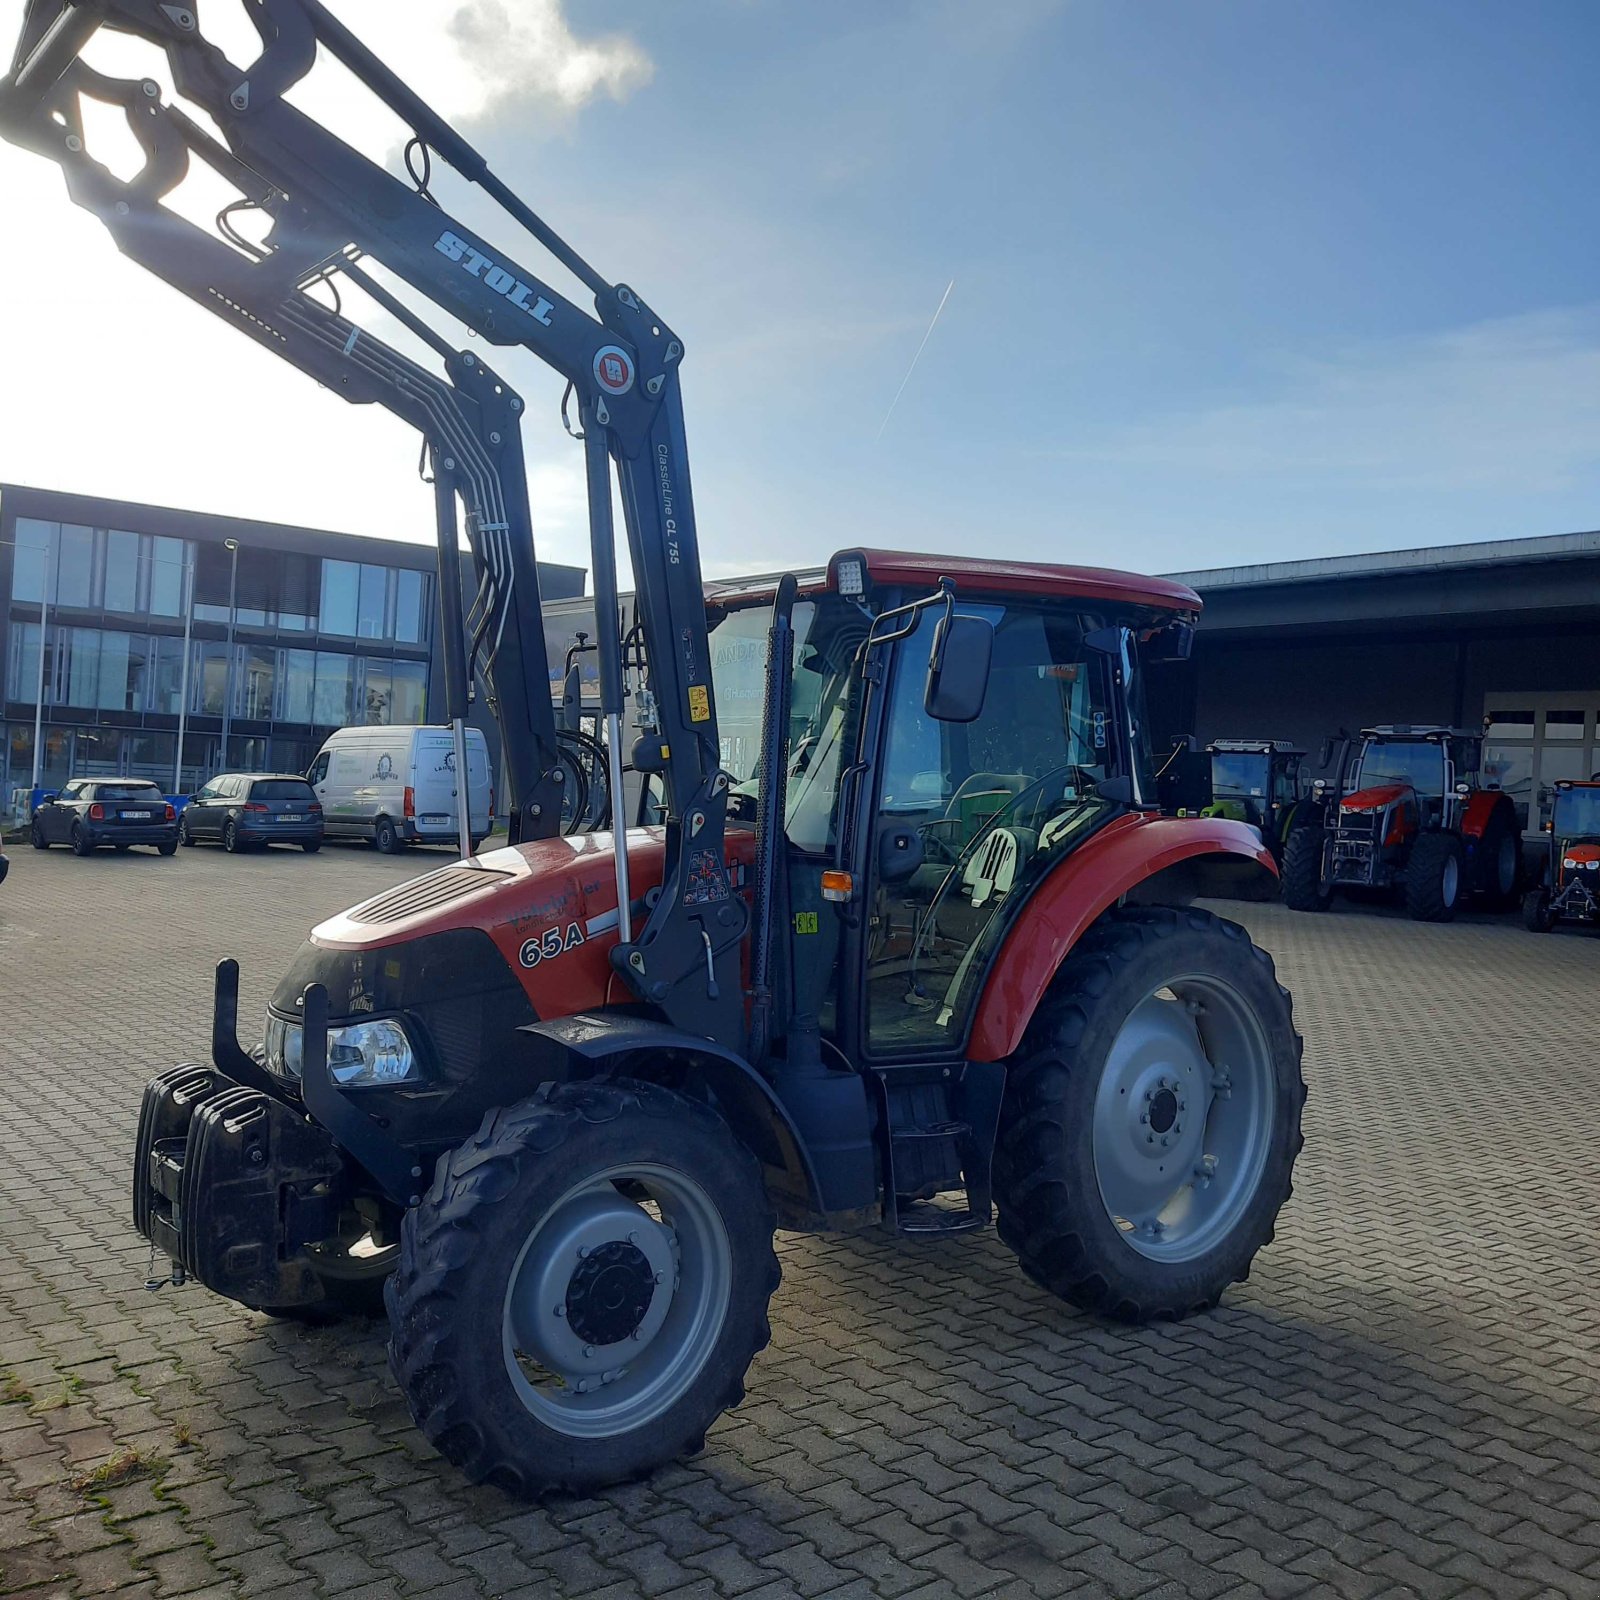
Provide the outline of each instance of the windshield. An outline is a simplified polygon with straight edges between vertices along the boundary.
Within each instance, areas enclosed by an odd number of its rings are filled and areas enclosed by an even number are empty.
[[[1600,785],[1557,789],[1554,805],[1553,830],[1557,837],[1567,839],[1590,836],[1600,837]]]
[[[867,630],[868,618],[839,596],[825,595],[796,602],[793,612],[795,647],[789,730],[789,775],[786,810],[788,835],[798,849],[820,853],[832,848],[834,805],[851,699],[852,659]],[[754,605],[724,614],[710,632],[711,660],[723,767],[732,777],[734,794],[752,807],[760,786],[759,766],[770,605]]]
[[[1268,778],[1268,764],[1266,756],[1257,754],[1216,752],[1212,758],[1212,786],[1214,794],[1237,798],[1265,798]]]
[[[1389,742],[1369,741],[1364,749],[1353,787],[1363,789],[1395,784],[1411,787],[1424,796],[1442,794],[1444,789],[1444,758],[1442,745],[1427,741]]]

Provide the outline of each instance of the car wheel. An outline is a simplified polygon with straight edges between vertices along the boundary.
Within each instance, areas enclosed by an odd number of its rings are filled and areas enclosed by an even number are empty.
[[[377,821],[374,832],[374,844],[381,853],[396,854],[403,850],[404,844],[392,820],[386,817],[380,817]]]
[[[309,842],[304,842],[301,847],[306,854],[314,854],[319,852],[321,848],[321,841],[313,841]]]
[[[74,823],[71,836],[71,843],[74,853],[82,858],[91,854],[95,847],[93,843],[84,830],[81,823]]]
[[[241,846],[235,823],[232,819],[229,819],[224,826],[222,833],[222,842],[224,849],[230,853],[239,853]]]
[[[177,843],[174,841],[158,844],[158,853],[163,857],[171,857],[176,853]]]
[[[185,814],[180,814],[178,829],[178,842],[185,847],[193,847],[197,842],[190,830],[188,819]]]
[[[30,843],[35,850],[46,850],[50,848],[50,844],[44,833],[40,820],[36,817],[31,821],[30,834]]]

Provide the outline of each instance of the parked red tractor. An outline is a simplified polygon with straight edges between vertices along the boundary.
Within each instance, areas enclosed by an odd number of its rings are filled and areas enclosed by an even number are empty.
[[[1548,855],[1539,884],[1528,891],[1523,902],[1524,922],[1531,932],[1550,932],[1557,922],[1565,920],[1600,926],[1600,774],[1588,781],[1560,781],[1555,784],[1552,817],[1548,827]]]
[[[251,0],[260,57],[241,67],[200,34],[195,8],[143,0],[31,0],[13,74],[0,81],[0,133],[54,160],[128,255],[336,394],[388,408],[423,432],[436,502],[446,707],[462,751],[468,686],[479,681],[503,736],[510,845],[395,886],[315,928],[274,991],[259,1052],[239,1042],[237,963],[216,972],[210,1062],[169,1067],[146,1087],[133,1170],[134,1222],[172,1272],[245,1305],[293,1317],[386,1305],[392,1372],[420,1427],[469,1476],[521,1492],[612,1483],[697,1447],[768,1340],[777,1228],[949,1236],[996,1225],[1028,1276],[1073,1306],[1134,1323],[1210,1308],[1271,1238],[1299,1147],[1304,1088],[1290,998],[1243,928],[1190,905],[1222,867],[1272,882],[1272,857],[1243,823],[1162,814],[1143,696],[1147,664],[1188,656],[1200,600],[1183,584],[1104,570],[846,549],[817,578],[705,593],[679,384],[685,344],[632,287],[602,278],[317,0]],[[521,434],[524,402],[487,363],[500,346],[523,347],[565,377],[584,453],[589,513],[608,831],[560,836],[578,815],[554,714]],[[414,130],[401,181],[283,99],[326,55],[338,59]],[[594,295],[591,313],[445,210],[428,185],[436,165],[479,189]],[[159,49],[200,118],[165,102],[158,80],[112,80],[77,57],[103,23]],[[240,188],[213,237],[161,202],[194,159]],[[84,99],[121,108],[148,164],[125,181],[85,148]],[[621,776],[625,680],[642,730],[630,757],[656,793],[660,827],[628,829]],[[637,640],[620,636],[612,505],[619,486],[636,591]],[[372,302],[433,352],[424,366],[343,313]],[[397,280],[479,335],[460,350],[392,287]],[[463,505],[478,591],[464,606],[458,552]]]
[[[1326,825],[1301,828],[1289,837],[1282,864],[1284,899],[1293,910],[1326,911],[1337,889],[1400,890],[1411,917],[1425,921],[1450,921],[1467,897],[1477,894],[1499,909],[1514,903],[1520,879],[1520,827],[1509,795],[1479,785],[1482,734],[1446,726],[1397,724],[1366,728],[1353,763],[1346,743],[1334,779],[1316,779],[1312,795],[1338,795]]]

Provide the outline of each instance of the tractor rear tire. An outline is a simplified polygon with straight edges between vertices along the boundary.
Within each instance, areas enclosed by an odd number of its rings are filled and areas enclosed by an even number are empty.
[[[742,1399],[749,1364],[770,1339],[767,1306],[781,1276],[773,1244],[775,1221],[756,1159],[710,1108],[659,1085],[620,1081],[547,1086],[529,1100],[489,1112],[475,1137],[440,1159],[428,1193],[404,1216],[399,1263],[387,1286],[390,1366],[420,1428],[468,1477],[525,1497],[547,1490],[584,1490],[635,1478],[702,1447],[710,1423]]]
[[[1455,917],[1465,893],[1463,852],[1460,839],[1451,832],[1422,833],[1414,844],[1405,869],[1404,896],[1407,913],[1415,920],[1446,923]]]
[[[1079,942],[1036,1012],[1009,1070],[993,1168],[999,1232],[1033,1282],[1085,1311],[1132,1323],[1178,1318],[1213,1307],[1273,1236],[1275,1220],[1291,1193],[1305,1091],[1290,994],[1277,982],[1272,962],[1238,925],[1195,909],[1149,907],[1110,912]],[[1189,1102],[1199,1099],[1187,1133]]]
[[[1529,890],[1522,900],[1522,917],[1524,925],[1529,931],[1537,933],[1548,933],[1553,930],[1556,919],[1551,909],[1549,892],[1542,887]]]
[[[1323,882],[1325,828],[1312,824],[1305,824],[1294,830],[1285,844],[1280,873],[1284,903],[1291,909],[1310,912],[1326,911],[1332,902],[1332,889]]]
[[[1519,903],[1523,881],[1521,836],[1514,813],[1508,802],[1497,806],[1479,846],[1479,890],[1490,908],[1502,911],[1511,909]]]

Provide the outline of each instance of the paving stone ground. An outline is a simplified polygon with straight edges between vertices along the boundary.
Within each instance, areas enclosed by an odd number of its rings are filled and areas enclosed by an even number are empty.
[[[785,1237],[772,1347],[755,1363],[747,1403],[714,1428],[704,1454],[627,1489],[532,1506],[465,1484],[415,1432],[386,1372],[379,1324],[307,1332],[189,1288],[144,1292],[146,1253],[128,1221],[128,1172],[139,1091],[151,1070],[206,1051],[209,969],[225,953],[243,961],[245,1017],[259,1017],[271,981],[313,920],[418,870],[421,863],[330,846],[321,856],[40,857],[22,848],[0,893],[0,1467],[0,1593],[84,1597],[382,1596],[809,1597],[1245,1596],[1600,1597],[1600,1146],[1599,937],[1534,935],[1487,918],[1430,928],[1366,909],[1296,917],[1275,906],[1218,907],[1248,924],[1296,993],[1311,1091],[1296,1196],[1251,1277],[1210,1317],[1138,1332],[1094,1324],[1029,1285],[993,1236],[929,1242]],[[127,1448],[154,1462],[149,1473],[108,1489],[73,1480]]]

